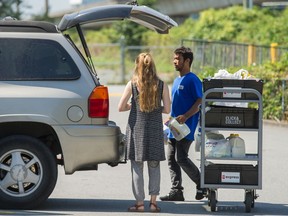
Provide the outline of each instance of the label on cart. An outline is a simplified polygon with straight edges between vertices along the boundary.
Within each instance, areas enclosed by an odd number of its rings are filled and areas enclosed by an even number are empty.
[[[221,182],[224,183],[240,183],[240,172],[221,172]]]
[[[224,90],[223,94],[223,98],[241,98],[241,93],[239,92],[225,92]],[[240,88],[236,88],[234,89],[238,89]],[[225,89],[225,88],[226,87],[222,88]],[[230,89],[232,88],[231,86]]]
[[[240,118],[238,117],[240,116],[234,115],[236,116],[230,115],[226,115],[225,118],[225,125],[241,125],[242,123]]]

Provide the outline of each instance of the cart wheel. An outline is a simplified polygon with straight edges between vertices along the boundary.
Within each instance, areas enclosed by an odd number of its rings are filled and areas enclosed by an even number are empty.
[[[210,193],[211,195],[211,190],[209,189],[208,188],[207,192],[208,206],[210,206],[211,200],[211,196]]]
[[[254,208],[255,204],[255,199],[257,198],[256,191],[257,190],[252,190],[252,201],[251,208]]]
[[[245,195],[245,203],[244,201],[245,205],[245,209],[246,213],[252,212],[251,211],[252,204],[254,206],[252,194],[252,192],[246,192]]]
[[[210,204],[211,212],[215,212],[216,210],[216,202],[217,204],[216,196],[216,192],[213,190],[211,190],[210,193]]]

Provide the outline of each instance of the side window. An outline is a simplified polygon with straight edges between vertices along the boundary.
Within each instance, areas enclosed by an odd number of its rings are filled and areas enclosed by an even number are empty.
[[[78,79],[80,76],[80,71],[71,57],[65,49],[58,43],[52,40],[32,39],[22,39],[0,38],[0,80],[61,80]]]

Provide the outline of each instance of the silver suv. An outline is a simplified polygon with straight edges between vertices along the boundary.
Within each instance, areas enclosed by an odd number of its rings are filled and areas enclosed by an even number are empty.
[[[101,85],[94,69],[92,59],[82,31],[83,23],[98,22],[128,19],[161,33],[168,33],[169,28],[178,25],[168,17],[148,7],[133,5],[113,5],[93,8],[75,13],[65,15],[57,26],[46,22],[19,21],[8,18],[0,21],[0,146],[0,209],[7,208],[29,209],[37,207],[49,197],[55,186],[57,179],[57,165],[63,165],[66,174],[71,174],[79,170],[97,170],[98,164],[107,163],[115,166],[124,159],[124,146],[120,129],[115,123],[109,120],[109,98],[107,86]],[[65,31],[71,28],[75,28],[81,40],[86,56],[83,56]]]

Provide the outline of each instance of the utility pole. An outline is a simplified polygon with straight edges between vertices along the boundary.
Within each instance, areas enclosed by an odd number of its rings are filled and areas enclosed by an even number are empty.
[[[45,12],[44,16],[47,17],[48,17],[49,13],[49,0],[45,0]]]
[[[17,0],[16,5],[16,13],[19,14],[20,14],[20,9],[19,5],[21,4],[21,1]]]
[[[246,9],[252,9],[253,7],[253,0],[243,0],[243,7]]]

